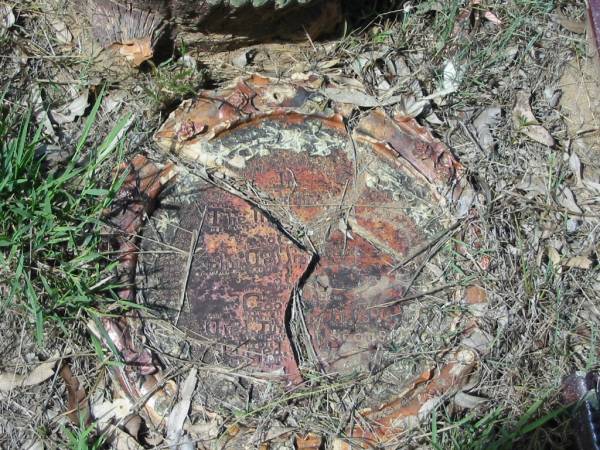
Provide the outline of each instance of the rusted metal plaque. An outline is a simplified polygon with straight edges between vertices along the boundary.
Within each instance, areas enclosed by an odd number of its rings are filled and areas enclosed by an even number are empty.
[[[177,255],[155,256],[153,261],[155,290],[146,292],[150,298],[166,307],[182,310],[172,319],[201,347],[205,360],[222,362],[232,367],[244,367],[250,371],[286,375],[292,379],[297,376],[297,369],[285,326],[285,314],[294,288],[310,263],[310,255],[300,249],[269,221],[265,215],[242,199],[213,186],[206,186],[187,196],[184,202],[169,206],[165,211],[171,210],[169,223],[158,222],[165,244],[183,250]]]
[[[242,191],[253,198],[287,230],[305,241],[306,247],[314,250],[319,261],[307,278],[302,293],[306,323],[319,361],[327,371],[343,373],[367,369],[376,349],[385,346],[392,330],[410,326],[410,318],[404,317],[398,302],[410,289],[412,275],[410,266],[397,271],[396,264],[413,255],[452,221],[444,204],[460,195],[459,165],[445,148],[411,118],[391,118],[380,111],[373,111],[362,119],[352,135],[345,129],[343,117],[325,106],[311,79],[303,85],[279,84],[254,76],[221,91],[205,93],[194,103],[189,103],[173,114],[157,134],[157,140],[163,147],[199,162],[226,176]]]

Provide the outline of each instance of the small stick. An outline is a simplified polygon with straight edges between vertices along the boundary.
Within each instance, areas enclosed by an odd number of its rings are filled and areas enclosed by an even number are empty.
[[[199,229],[192,232],[192,236],[186,269],[186,274],[184,280],[183,287],[181,292],[180,303],[175,322],[175,326],[177,327],[179,322],[181,312],[183,308],[185,302],[188,283],[194,256],[195,254],[201,231],[204,223],[207,207],[205,206],[202,216],[200,224]]]

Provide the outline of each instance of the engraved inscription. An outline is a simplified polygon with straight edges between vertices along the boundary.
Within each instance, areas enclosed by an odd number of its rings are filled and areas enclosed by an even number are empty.
[[[221,358],[231,365],[245,365],[263,371],[287,370],[289,376],[295,366],[292,350],[285,331],[284,316],[294,286],[302,275],[309,261],[309,257],[288,239],[255,208],[243,200],[215,187],[202,191],[195,200],[195,207],[187,207],[181,211],[181,228],[190,230],[202,226],[199,232],[199,244],[192,262],[187,285],[187,314],[182,314],[178,325],[192,336],[214,343],[213,350],[217,349]]]
[[[307,327],[310,331],[317,354],[327,369],[342,372],[353,370],[368,363],[373,349],[385,342],[390,331],[396,327],[401,318],[402,308],[398,304],[386,307],[377,307],[383,304],[400,298],[404,295],[407,282],[400,273],[390,273],[391,259],[377,250],[368,242],[358,236],[344,244],[343,234],[335,232],[331,237],[323,253],[313,276],[308,281],[303,291],[304,301],[307,307],[306,316]]]
[[[275,157],[267,158],[257,158],[249,162],[247,167],[243,172],[245,177],[250,180],[280,206],[286,208],[301,220],[307,222],[311,222],[323,217],[327,210],[338,208],[342,200],[346,185],[351,183],[353,177],[352,170],[352,165],[342,150],[334,150],[330,156],[310,156],[304,153],[297,153],[292,151],[280,150]],[[344,144],[341,140],[340,147]]]

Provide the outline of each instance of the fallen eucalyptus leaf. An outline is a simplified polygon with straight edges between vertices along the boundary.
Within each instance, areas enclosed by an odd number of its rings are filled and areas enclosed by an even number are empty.
[[[174,406],[169,415],[166,426],[167,430],[166,434],[172,448],[176,449],[180,446],[180,441],[183,435],[183,426],[188,414],[190,408],[191,400],[197,381],[197,369],[191,369],[181,388],[179,402]]]
[[[531,192],[543,195],[547,195],[548,191],[545,181],[541,176],[528,173],[523,178],[516,187],[527,192]]]
[[[456,394],[453,399],[455,404],[460,407],[464,409],[472,409],[476,407],[489,401],[487,398],[480,397],[465,393],[465,392],[461,391]]]
[[[582,172],[581,163],[579,158],[577,154],[573,151],[569,157],[569,167],[574,175],[576,179],[577,183],[577,185],[581,185],[582,181]]]
[[[584,186],[591,190],[595,191],[598,194],[600,194],[600,183],[595,182],[587,180],[583,180],[583,182]]]
[[[489,151],[493,150],[495,142],[492,134],[492,130],[499,122],[501,115],[501,108],[497,106],[489,107],[483,110],[475,119],[473,123],[476,131],[479,143],[484,150]]]
[[[557,200],[559,204],[571,212],[578,214],[582,214],[582,211],[577,204],[574,196],[572,192],[569,188],[564,186],[557,196]]]
[[[7,30],[15,24],[16,19],[13,12],[11,7],[6,4],[0,4],[0,30]]]
[[[560,255],[557,250],[553,247],[548,245],[547,249],[547,253],[548,259],[552,265],[554,269],[556,269],[560,268],[560,263],[561,259]]]
[[[430,104],[430,99],[425,99],[415,100],[414,96],[410,96],[402,103],[404,104],[402,109],[404,114],[411,117],[417,117],[422,114],[422,113]]]
[[[87,90],[85,92],[70,102],[56,109],[50,110],[50,115],[56,124],[63,124],[73,122],[78,117],[83,115],[88,105],[88,100],[89,94]]]
[[[55,141],[57,137],[49,117],[47,111],[44,107],[40,90],[38,86],[34,85],[31,90],[31,101],[33,105],[34,115],[38,124],[42,126],[44,135],[51,139]]]
[[[7,392],[17,388],[34,386],[42,383],[54,375],[54,368],[56,364],[56,361],[49,361],[40,364],[36,367],[27,375],[21,375],[14,373],[0,373],[0,392]]]
[[[457,90],[460,84],[460,77],[458,72],[453,62],[449,61],[445,64],[443,75],[443,80],[439,90],[444,91],[449,91],[453,92]]]
[[[565,29],[576,34],[581,34],[585,33],[586,26],[585,21],[578,21],[570,19],[561,11],[557,9],[556,13],[551,16],[551,19]]]
[[[50,24],[55,31],[54,36],[59,43],[65,45],[71,43],[73,39],[73,35],[69,30],[66,24],[61,20],[57,18],[50,18]]]
[[[589,258],[585,256],[577,256],[571,258],[567,261],[565,265],[570,268],[578,268],[587,270],[588,269],[592,267],[593,261]]]
[[[513,123],[516,129],[531,139],[546,146],[551,147],[555,146],[555,140],[545,128],[539,124],[530,107],[529,101],[530,95],[524,91],[519,91],[517,94],[517,98],[515,106],[513,110]]]

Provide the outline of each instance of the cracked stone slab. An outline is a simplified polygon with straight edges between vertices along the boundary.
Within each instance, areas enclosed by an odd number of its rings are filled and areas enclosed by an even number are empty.
[[[171,115],[156,135],[156,141],[165,150],[176,153],[192,163],[226,179],[228,184],[254,201],[285,229],[315,253],[317,262],[306,278],[301,297],[310,338],[319,362],[326,371],[345,374],[370,369],[376,355],[386,348],[395,329],[409,334],[413,326],[408,309],[398,303],[404,296],[419,293],[412,282],[422,260],[420,255],[455,223],[454,207],[467,187],[461,176],[462,168],[445,147],[411,118],[391,117],[378,109],[366,114],[351,133],[347,130],[342,106],[328,103],[321,94],[318,81],[312,78],[296,83],[279,83],[253,75],[219,91],[202,91],[196,100],[186,102]]]
[[[285,315],[294,288],[310,263],[310,255],[303,251],[282,232],[257,208],[237,196],[198,180],[186,185],[170,193],[164,198],[151,227],[146,228],[142,262],[147,278],[144,294],[154,307],[168,309],[168,317],[197,344],[196,354],[207,363],[220,363],[255,373],[296,378],[298,373],[292,349],[286,333]],[[173,252],[162,253],[156,252],[156,242],[162,242],[164,248],[177,249]]]

